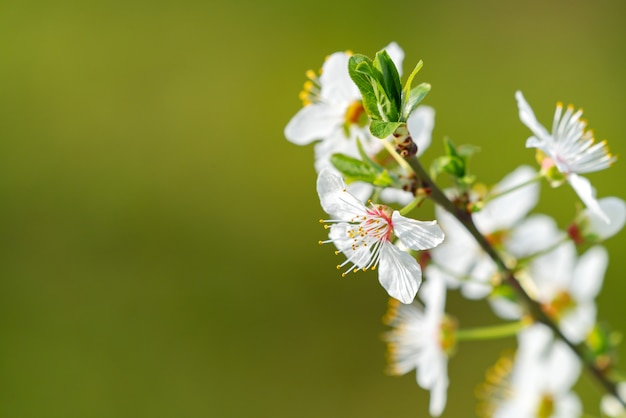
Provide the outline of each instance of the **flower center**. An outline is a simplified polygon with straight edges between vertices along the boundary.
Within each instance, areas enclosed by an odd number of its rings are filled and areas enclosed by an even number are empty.
[[[544,311],[551,317],[558,320],[568,311],[572,309],[576,306],[575,300],[571,296],[569,292],[565,291],[559,291],[556,295],[551,302],[543,305]]]
[[[543,394],[540,401],[536,411],[536,418],[549,418],[553,416],[554,410],[554,400],[551,394]]]
[[[362,101],[358,100],[351,103],[348,107],[344,116],[345,123],[348,125],[358,124],[356,125],[363,126],[367,121],[367,119],[363,120],[366,115],[364,107]]]
[[[370,207],[365,209],[364,213],[356,216],[347,222],[335,220],[319,222],[326,223],[339,223],[347,226],[335,225],[342,233],[332,237],[327,241],[320,241],[320,244],[334,242],[338,249],[335,254],[345,254],[347,259],[336,267],[340,270],[351,262],[351,267],[342,273],[344,277],[351,271],[356,272],[360,270],[376,269],[379,259],[382,245],[393,240],[392,209],[382,205],[375,205],[370,203]],[[329,224],[324,227],[329,228]]]
[[[457,321],[453,317],[446,315],[442,319],[440,324],[439,335],[439,342],[440,346],[445,353],[448,355],[452,355],[456,347],[457,338],[456,337],[456,333],[458,326]]]

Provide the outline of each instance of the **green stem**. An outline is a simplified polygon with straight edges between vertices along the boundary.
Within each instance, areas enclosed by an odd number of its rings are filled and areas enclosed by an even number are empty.
[[[531,298],[514,275],[513,271],[508,267],[497,252],[480,232],[474,223],[471,214],[455,205],[433,181],[415,156],[411,156],[406,159],[409,164],[424,187],[430,190],[430,198],[437,204],[457,218],[471,234],[484,251],[490,256],[500,271],[504,282],[511,286],[519,296],[528,314],[537,322],[541,323],[550,328],[557,338],[561,340],[571,348],[580,359],[590,373],[603,388],[626,406],[626,402],[618,395],[615,382],[593,363],[590,350],[584,343],[574,344],[563,334],[556,324],[542,309],[538,302]]]
[[[506,190],[499,191],[493,194],[489,193],[487,195],[483,200],[483,204],[485,204],[500,197],[512,192],[518,190],[542,179],[544,176],[542,172],[539,172],[536,176],[532,178],[527,181],[514,186]]]
[[[414,198],[411,202],[401,209],[400,208],[399,213],[404,216],[405,216],[409,213],[420,204],[424,201],[426,197],[422,195],[418,195],[418,196]]]
[[[457,341],[468,340],[484,340],[508,337],[515,335],[529,324],[524,321],[517,321],[498,325],[458,330],[456,334]]]

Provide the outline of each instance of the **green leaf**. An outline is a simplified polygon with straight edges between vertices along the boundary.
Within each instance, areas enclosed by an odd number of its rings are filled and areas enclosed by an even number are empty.
[[[457,178],[461,178],[465,176],[465,166],[464,162],[460,157],[454,156],[445,155],[438,158],[434,160],[432,165],[432,169],[436,173],[440,173],[444,172],[448,173]]]
[[[386,51],[382,50],[377,53],[373,63],[375,68],[381,73],[382,77],[380,81],[384,90],[386,96],[390,102],[393,115],[389,114],[389,120],[396,120],[401,107],[402,87],[398,71],[393,61]]]
[[[456,149],[451,139],[447,137],[444,137],[444,150],[446,155],[451,156],[459,156],[459,154]]]
[[[365,110],[372,120],[382,119],[378,105],[377,94],[374,90],[375,82],[371,79],[376,77],[372,61],[367,56],[356,54],[351,56],[348,62],[348,68],[349,74],[361,93]]]
[[[357,138],[357,147],[359,154],[364,162],[366,162],[380,172],[381,172],[385,169],[373,160],[370,157],[365,151],[363,147],[362,143],[358,137]]]
[[[375,137],[383,139],[386,138],[395,132],[397,128],[405,124],[404,122],[388,122],[377,120],[373,120],[370,125],[370,131]]]
[[[420,60],[415,67],[407,79],[402,91],[403,104],[402,107],[405,108],[406,101],[408,100],[411,89],[412,83],[415,76],[423,66],[423,62]]]
[[[330,158],[331,162],[336,169],[342,173],[348,183],[355,181],[362,181],[373,184],[377,186],[384,187],[390,186],[394,183],[393,179],[386,170],[379,167],[371,165],[369,162],[360,160],[343,154],[333,154]]]
[[[421,84],[412,89],[408,94],[408,97],[406,97],[402,110],[402,120],[406,121],[410,115],[415,109],[431,89],[431,85],[427,83],[421,83]]]

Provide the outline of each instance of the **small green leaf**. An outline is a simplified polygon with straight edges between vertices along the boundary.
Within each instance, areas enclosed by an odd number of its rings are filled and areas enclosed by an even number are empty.
[[[372,183],[376,186],[381,187],[386,187],[394,185],[394,181],[387,170],[382,170],[376,178]]]
[[[369,162],[360,160],[343,154],[333,154],[330,158],[330,160],[333,165],[346,179],[348,183],[355,181],[362,181],[373,184],[377,186],[386,187],[392,185],[394,182],[387,171],[372,165]]]
[[[404,121],[408,120],[408,118],[413,111],[419,104],[430,90],[431,89],[431,85],[427,83],[421,83],[421,84],[412,89],[408,94],[408,96],[405,100],[402,110],[402,120]]]
[[[436,173],[440,173],[444,172],[448,173],[457,178],[461,178],[465,176],[465,168],[464,161],[460,157],[454,156],[445,155],[437,158],[433,162],[432,169]]]
[[[411,89],[412,83],[415,76],[423,66],[423,62],[420,60],[415,67],[407,79],[402,91],[403,104],[402,107],[405,108],[406,101],[408,100]]]
[[[361,93],[365,110],[370,117],[375,120],[382,118],[378,106],[377,94],[374,90],[375,83],[372,79],[375,75],[372,61],[367,56],[356,54],[351,56],[348,62],[348,68],[349,74]]]
[[[357,148],[361,157],[362,161],[366,162],[380,172],[381,172],[385,169],[373,160],[370,157],[365,151],[363,147],[362,143],[358,137],[357,138]]]
[[[373,120],[370,125],[370,131],[375,137],[383,139],[386,138],[395,132],[397,128],[405,124],[404,122],[388,122],[377,120]]]
[[[386,51],[382,50],[377,53],[373,62],[374,66],[382,75],[382,79],[380,80],[386,96],[390,101],[393,112],[397,115],[401,107],[402,89],[402,85],[400,79],[399,74],[394,62]],[[390,116],[389,120],[397,120],[396,117],[392,117]]]

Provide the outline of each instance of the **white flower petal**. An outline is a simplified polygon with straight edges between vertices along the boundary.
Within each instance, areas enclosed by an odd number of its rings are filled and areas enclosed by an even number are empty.
[[[569,392],[562,395],[555,403],[555,410],[553,417],[556,418],[563,418],[580,417],[583,411],[582,404],[580,400],[577,395],[573,392]]]
[[[505,194],[489,202],[475,217],[476,224],[480,231],[484,233],[489,233],[510,228],[526,216],[529,211],[536,206],[539,194],[539,182],[534,182],[515,190]],[[529,166],[520,166],[501,180],[494,188],[493,192],[505,191],[528,182],[537,175],[536,171]]]
[[[434,123],[435,111],[432,107],[423,105],[417,107],[409,116],[407,123],[408,130],[414,142],[417,146],[417,156],[422,155],[424,151],[428,148],[431,142],[433,127],[434,129]]]
[[[602,285],[608,264],[608,252],[603,246],[594,246],[586,251],[579,259],[574,272],[570,290],[577,300],[593,300],[598,294]]]
[[[320,80],[321,90],[320,95],[322,100],[330,102],[343,102],[347,105],[356,100],[360,100],[360,92],[350,77],[348,69],[348,63],[350,56],[344,52],[337,52],[330,55],[324,63],[322,67],[322,72],[320,76]]]
[[[447,362],[444,360],[442,363],[443,369],[440,373],[439,379],[435,383],[430,390],[430,396],[429,411],[430,415],[436,417],[440,416],[443,412],[447,401],[447,392],[449,383],[447,373]]]
[[[415,250],[424,250],[432,248],[440,244],[444,239],[444,232],[439,226],[436,221],[425,222],[403,217],[398,211],[394,211],[392,215],[392,221],[395,233],[403,244],[408,248]]]
[[[324,169],[319,173],[317,181],[317,190],[322,208],[329,214],[343,220],[350,220],[356,215],[364,213],[366,209],[363,203],[346,191],[346,186],[342,178],[330,169]]]
[[[347,223],[338,223],[330,226],[329,237],[333,242],[339,251],[354,265],[358,268],[365,268],[373,258],[369,248],[364,246],[353,248],[354,240],[349,236],[348,231],[354,227]],[[345,269],[347,272],[353,265],[349,265]]]
[[[311,143],[312,141],[324,139],[333,133],[343,122],[343,115],[337,113],[337,107],[321,102],[302,107],[292,118],[285,127],[284,134],[289,141],[297,145],[305,145]]]
[[[622,229],[626,221],[626,204],[622,199],[615,197],[608,197],[597,200],[601,211],[610,219],[610,223],[606,223],[603,218],[593,211],[586,209],[582,215],[588,219],[589,224],[584,232],[594,234],[601,240],[606,240],[614,235]]]
[[[464,282],[461,288],[461,292],[464,297],[471,300],[476,300],[484,298],[490,294],[492,290],[492,286],[490,283],[478,282],[470,280],[471,281]]]
[[[538,289],[540,301],[549,301],[554,297],[556,292],[570,288],[577,255],[574,242],[568,241],[548,253],[535,258],[532,262],[530,268],[530,274]]]
[[[383,287],[387,290],[388,294],[403,303],[408,304],[413,301],[422,281],[422,274],[420,266],[414,258],[409,254],[400,250],[396,246],[389,242],[383,242],[381,248],[379,266],[379,281]]]
[[[525,219],[512,230],[510,236],[507,238],[506,245],[507,250],[515,257],[520,258],[528,256],[539,252],[550,247],[559,241],[564,236],[563,232],[559,230],[555,220],[547,215],[538,214],[529,216]]]
[[[426,269],[425,273],[427,278],[426,282],[424,283],[420,292],[420,297],[425,306],[425,311],[431,318],[435,318],[436,322],[440,322],[441,318],[445,311],[447,274],[434,265],[430,264]]]
[[[559,322],[559,327],[567,338],[572,342],[576,344],[584,341],[587,336],[594,326],[596,321],[597,309],[594,301],[584,301],[582,302],[578,302],[576,307],[566,312]]]
[[[569,183],[589,210],[594,212],[598,216],[606,223],[608,224],[610,221],[606,214],[604,214],[595,197],[595,190],[587,179],[574,173],[570,173],[567,178]]]
[[[581,362],[569,347],[559,340],[555,340],[550,347],[549,356],[545,359],[545,364],[543,368],[542,373],[547,382],[547,386],[556,394],[567,392],[574,385],[581,373]]]
[[[402,68],[404,57],[404,52],[399,45],[395,42],[391,42],[384,48],[396,66],[397,69],[400,76],[402,76],[403,70],[402,72]]]
[[[545,141],[551,137],[547,130],[538,122],[531,108],[525,99],[520,90],[515,93],[519,110],[519,116],[521,121],[537,136],[540,141]]]
[[[509,320],[513,320],[520,319],[523,313],[523,309],[518,304],[507,299],[503,297],[490,297],[488,301],[492,309],[497,316],[503,319]]]
[[[404,206],[408,205],[415,197],[413,193],[403,190],[391,187],[387,187],[381,191],[380,195],[380,199],[384,202],[389,203],[397,203]]]

